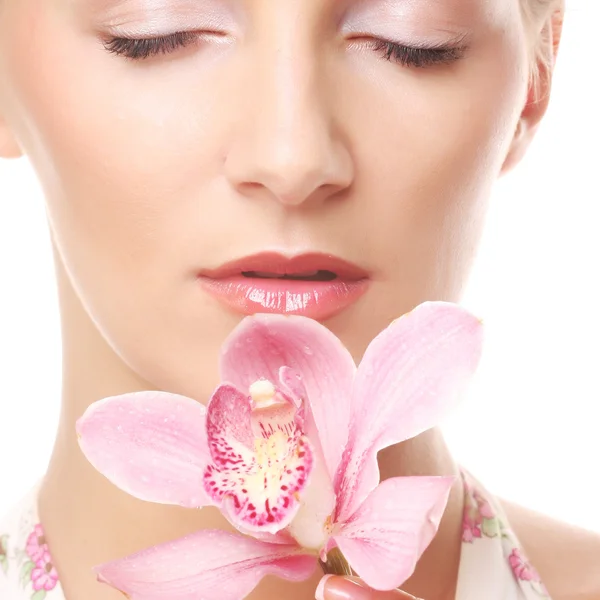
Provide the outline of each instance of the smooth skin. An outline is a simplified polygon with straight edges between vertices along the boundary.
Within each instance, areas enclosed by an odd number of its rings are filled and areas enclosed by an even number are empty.
[[[359,361],[369,341],[395,318],[427,299],[459,301],[478,245],[493,183],[523,157],[547,108],[562,19],[544,9],[534,23],[526,20],[519,0],[104,0],[0,0],[0,155],[6,158],[27,155],[43,187],[56,267],[63,337],[62,413],[54,451],[41,490],[39,510],[67,599],[106,600],[122,598],[115,590],[96,584],[91,566],[205,527],[230,528],[216,510],[192,511],[140,502],[115,489],[85,461],[77,445],[74,422],[91,402],[107,396],[148,389],[166,390],[205,401],[218,382],[217,357],[222,342],[241,318],[201,291],[196,272],[262,250],[333,252],[370,272],[371,288],[355,305],[325,322]],[[594,535],[560,525],[515,507],[508,515],[556,600],[600,598],[600,541]],[[461,541],[462,489],[455,486],[437,536],[422,557],[405,591],[425,600],[449,600],[454,598]],[[458,467],[436,429],[380,453],[381,476],[456,474]],[[183,29],[217,31],[169,55],[133,62],[106,51],[102,43],[115,36],[169,33]],[[453,63],[417,68],[386,60],[373,44],[381,36],[402,44],[466,43],[465,55]],[[266,578],[249,598],[299,600],[313,597],[319,575],[302,585]],[[373,594],[355,585],[353,599],[402,597],[401,593]],[[529,83],[533,60],[540,63],[539,87]],[[527,0],[543,7],[547,0]]]

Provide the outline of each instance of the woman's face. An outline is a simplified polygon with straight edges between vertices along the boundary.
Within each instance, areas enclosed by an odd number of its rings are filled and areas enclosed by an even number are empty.
[[[73,287],[99,331],[125,363],[154,387],[204,398],[215,382],[218,349],[245,310],[286,310],[318,317],[347,344],[358,361],[368,342],[394,318],[427,299],[458,300],[478,241],[490,188],[501,172],[527,95],[528,52],[518,0],[56,0],[5,0],[0,13],[0,102],[6,126],[29,157],[45,191],[53,241]],[[271,250],[287,256],[321,252],[351,262],[366,280],[357,285],[361,293],[342,294],[340,280],[357,274],[337,272],[337,283],[248,277],[240,271],[276,271],[271,262],[236,263],[233,283],[210,290],[197,276],[234,260]],[[183,31],[191,32],[173,52],[140,57],[152,45],[113,40],[126,37],[147,38]],[[402,45],[450,48],[412,55],[422,66],[403,62],[401,49],[377,43],[382,39]],[[336,262],[320,257],[294,266],[296,271],[336,270]],[[118,51],[138,52],[137,60],[119,55]]]

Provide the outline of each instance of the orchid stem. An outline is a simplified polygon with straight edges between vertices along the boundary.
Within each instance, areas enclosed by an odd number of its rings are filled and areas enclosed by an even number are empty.
[[[352,576],[354,574],[349,564],[339,549],[340,548],[333,548],[327,555],[327,561],[325,562],[319,560],[319,563],[324,574],[341,575]]]

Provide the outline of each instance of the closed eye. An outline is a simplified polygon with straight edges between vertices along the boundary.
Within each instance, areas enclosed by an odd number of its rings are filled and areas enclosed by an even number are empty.
[[[209,36],[223,35],[215,32],[182,31],[162,36],[147,38],[139,38],[113,37],[103,42],[103,46],[108,52],[134,61],[139,60],[143,60],[159,54],[165,55],[173,53],[178,50],[197,43]]]
[[[466,50],[466,46],[454,45],[445,45],[443,44],[431,46],[409,46],[382,39],[377,38],[372,40],[372,49],[377,52],[386,60],[398,63],[404,66],[410,67],[423,68],[438,65],[450,64],[463,58]]]

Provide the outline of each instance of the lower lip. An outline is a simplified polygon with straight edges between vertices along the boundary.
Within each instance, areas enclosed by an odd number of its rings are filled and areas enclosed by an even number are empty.
[[[200,277],[201,284],[206,291],[223,303],[237,312],[247,315],[258,313],[273,313],[304,316],[319,320],[323,320],[332,317],[351,305],[367,291],[368,279],[355,281],[347,280],[319,281],[249,278],[240,275],[221,279]]]

